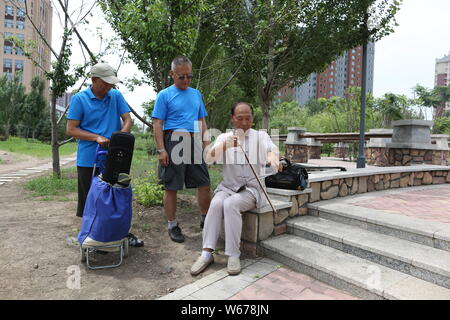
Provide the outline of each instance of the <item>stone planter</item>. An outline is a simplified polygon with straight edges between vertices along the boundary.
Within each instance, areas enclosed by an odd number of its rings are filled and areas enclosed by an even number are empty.
[[[290,161],[300,163],[308,163],[308,140],[302,137],[306,130],[305,128],[291,127],[288,130],[288,136],[285,143],[286,151],[286,156]]]
[[[349,158],[349,145],[348,143],[344,143],[340,142],[336,144],[335,143],[333,147],[334,151],[334,156],[337,158],[341,158],[345,160],[347,158]]]
[[[366,151],[366,157],[368,165],[382,166],[406,166],[427,164],[440,165],[448,165],[449,148],[448,147],[448,136],[444,135],[433,135],[433,140],[430,133],[431,121],[417,120],[402,120],[393,122],[394,127],[391,142],[389,138],[374,139],[370,139]]]
[[[308,154],[308,158],[311,159],[321,159],[321,151],[322,143],[321,143],[317,141],[313,138],[307,138]]]

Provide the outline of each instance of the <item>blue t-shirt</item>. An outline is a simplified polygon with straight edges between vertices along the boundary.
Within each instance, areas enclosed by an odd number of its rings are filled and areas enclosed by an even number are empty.
[[[185,90],[180,90],[174,84],[158,93],[156,99],[154,109],[152,115],[153,118],[164,120],[164,130],[175,130],[193,132],[199,132],[198,120],[207,116],[208,115],[204,105],[200,91],[196,89],[189,87]]]
[[[123,96],[118,90],[112,89],[107,93],[103,100],[98,99],[93,93],[90,87],[76,94],[71,99],[70,106],[67,119],[80,121],[79,128],[85,131],[103,136],[110,139],[113,132],[121,130],[121,115],[130,112],[128,105]],[[94,167],[96,149],[98,144],[94,141],[78,140],[77,162],[77,166],[84,167]]]

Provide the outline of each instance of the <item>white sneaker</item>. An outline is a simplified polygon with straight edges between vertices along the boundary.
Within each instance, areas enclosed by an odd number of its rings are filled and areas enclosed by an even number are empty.
[[[203,258],[205,257],[200,256],[194,264],[192,265],[191,270],[190,272],[192,276],[195,276],[199,274],[205,270],[208,266],[214,262],[214,258],[212,254],[209,259]]]
[[[235,257],[231,256],[228,259],[227,268],[228,274],[231,275],[236,275],[240,273],[241,269],[240,261],[239,257]]]

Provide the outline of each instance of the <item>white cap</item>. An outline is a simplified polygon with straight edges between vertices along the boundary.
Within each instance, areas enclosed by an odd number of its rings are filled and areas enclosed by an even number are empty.
[[[115,84],[121,81],[116,77],[116,73],[115,71],[109,64],[105,63],[97,63],[97,64],[93,66],[90,72],[90,77],[97,77],[110,84]]]

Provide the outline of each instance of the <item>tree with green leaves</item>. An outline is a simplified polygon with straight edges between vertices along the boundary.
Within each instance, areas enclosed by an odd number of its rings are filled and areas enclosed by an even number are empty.
[[[132,85],[146,83],[152,86],[158,92],[172,84],[169,75],[171,62],[175,56],[182,55],[189,57],[193,64],[193,77],[192,86],[201,91],[205,102],[205,106],[208,112],[208,126],[223,129],[229,124],[229,109],[236,99],[252,102],[233,81],[240,68],[231,61],[236,57],[230,57],[223,45],[224,30],[223,26],[226,22],[216,9],[227,0],[203,0],[199,1],[187,0],[142,0],[124,1],[100,0],[99,3],[108,21],[121,39],[129,57],[145,75],[142,79],[133,79]]]
[[[433,127],[433,133],[436,134],[445,134],[450,135],[450,116],[443,116],[439,118],[434,120]]]
[[[44,94],[45,83],[38,75],[32,79],[31,84],[31,91],[26,95],[22,110],[23,117],[22,122],[27,128],[27,132],[26,136],[28,139],[28,133],[30,129],[32,138],[35,139],[37,127],[41,118],[43,117],[47,103]]]
[[[421,85],[417,84],[413,89],[413,91],[417,97],[416,100],[419,104],[425,107],[433,108],[434,112],[434,118],[436,119],[443,116],[445,111],[445,105],[450,102],[450,86],[438,86],[433,89],[429,89]]]
[[[278,129],[280,134],[288,134],[288,127],[303,127],[307,121],[308,115],[307,116],[308,110],[305,108],[301,108],[296,101],[292,101],[288,102],[282,102],[273,106],[270,111],[270,116],[271,120],[270,125],[270,129]]]
[[[376,104],[376,109],[379,113],[380,119],[380,127],[385,128],[392,128],[392,122],[398,120],[415,117],[411,108],[412,101],[404,95],[398,95],[391,93],[387,93],[381,98],[377,99]]]
[[[250,95],[256,95],[259,99],[263,113],[263,127],[267,129],[269,121],[269,109],[274,95],[283,87],[289,84],[294,85],[302,83],[313,72],[320,72],[339,55],[345,50],[362,44],[368,39],[374,41],[392,32],[395,22],[394,17],[399,7],[400,2],[395,0],[352,0],[344,1],[322,0],[251,0],[245,1],[231,0],[223,3],[222,14],[227,22],[225,36],[223,41],[231,56],[237,56],[236,64],[244,63],[238,76],[241,84]],[[377,21],[375,26],[367,29],[368,16]],[[250,47],[253,53],[244,57],[239,53],[247,53]],[[375,4],[376,10],[371,11]]]
[[[0,78],[0,123],[3,123],[3,127],[4,131],[5,139],[9,138],[12,125],[17,123],[21,121],[23,115],[22,111],[25,98],[25,88],[21,80],[21,75],[18,71],[10,80],[6,74]]]
[[[441,117],[444,116],[445,109],[446,105],[450,102],[450,86],[438,86],[433,89],[433,92],[436,96],[439,103],[438,107],[436,109],[435,117],[436,119]]]
[[[190,57],[193,53],[199,32],[200,18],[206,7],[206,0],[98,0],[107,20],[120,37],[131,59],[145,75],[143,82],[152,85],[157,92],[170,85],[170,63],[175,56],[182,55]]]

